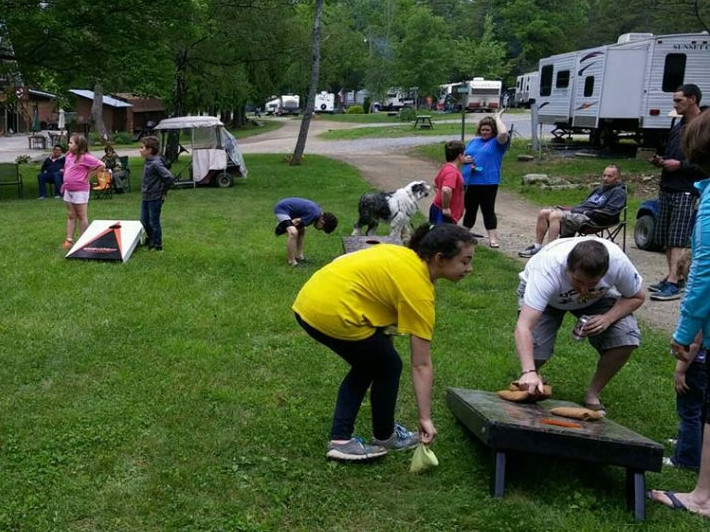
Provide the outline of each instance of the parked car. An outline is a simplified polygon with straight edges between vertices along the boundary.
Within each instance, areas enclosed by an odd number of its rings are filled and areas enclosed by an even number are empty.
[[[656,251],[661,249],[654,241],[654,234],[656,222],[659,214],[659,204],[658,199],[654,199],[645,200],[640,207],[636,215],[636,223],[634,233],[634,240],[637,247],[643,250]]]

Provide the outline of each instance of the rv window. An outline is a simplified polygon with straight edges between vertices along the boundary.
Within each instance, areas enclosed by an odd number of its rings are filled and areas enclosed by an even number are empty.
[[[592,96],[594,88],[594,76],[588,76],[585,78],[584,91],[584,97],[588,97]]]
[[[542,67],[540,81],[540,96],[549,96],[551,93],[552,83],[553,69],[553,65],[547,65]]]
[[[676,89],[683,84],[685,72],[687,55],[683,54],[668,54],[665,59],[664,71],[662,85],[662,90],[666,92],[674,93]]]
[[[569,85],[570,72],[571,71],[567,70],[557,72],[556,84],[556,88],[567,88]]]

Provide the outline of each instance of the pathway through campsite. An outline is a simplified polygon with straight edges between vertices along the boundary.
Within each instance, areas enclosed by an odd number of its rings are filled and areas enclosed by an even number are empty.
[[[418,145],[438,142],[458,138],[454,136],[429,136],[383,139],[365,139],[342,141],[326,141],[318,138],[318,134],[331,129],[340,129],[358,126],[319,119],[312,121],[305,153],[325,155],[351,164],[360,170],[364,178],[375,187],[384,190],[394,190],[415,179],[424,179],[431,182],[438,171],[438,164],[414,157],[407,153],[409,148]],[[525,261],[517,256],[518,251],[531,243],[538,209],[511,193],[499,191],[496,209],[499,221],[500,251],[521,261],[521,268]],[[239,140],[243,153],[293,153],[301,121],[288,119],[280,130]],[[647,324],[672,333],[678,315],[679,301],[661,302],[648,300],[637,313],[638,317]],[[660,253],[652,253],[637,249],[629,232],[627,239],[627,253],[639,270],[647,284],[655,282],[665,276],[665,257]],[[508,122],[517,122],[516,131],[524,131],[525,122],[529,122],[529,116],[525,114],[505,117]],[[357,215],[356,203],[351,214],[343,213],[341,219],[346,226],[355,222]],[[485,235],[481,219],[473,230]],[[429,203],[423,202],[419,205],[423,213],[428,212]],[[487,245],[487,240],[481,240],[480,245]]]

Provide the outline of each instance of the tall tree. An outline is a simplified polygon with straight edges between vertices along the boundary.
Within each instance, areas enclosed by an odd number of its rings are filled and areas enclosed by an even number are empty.
[[[321,25],[321,19],[323,8],[323,0],[316,0],[313,26],[312,59],[310,82],[306,108],[303,117],[295,150],[290,162],[291,166],[300,165],[304,152],[311,119],[314,111],[315,96],[318,89],[320,67]]]

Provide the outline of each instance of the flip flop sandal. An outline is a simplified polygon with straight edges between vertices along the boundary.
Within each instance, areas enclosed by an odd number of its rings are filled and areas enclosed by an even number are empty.
[[[669,506],[653,498],[652,492],[650,490],[647,494],[647,498],[664,505],[672,509],[677,510],[684,511],[688,511],[688,509],[676,496],[674,491],[661,491],[660,493],[664,494],[671,502],[672,506]]]
[[[490,248],[500,248],[500,247],[499,243],[495,242],[490,242],[492,243],[489,243]]]

